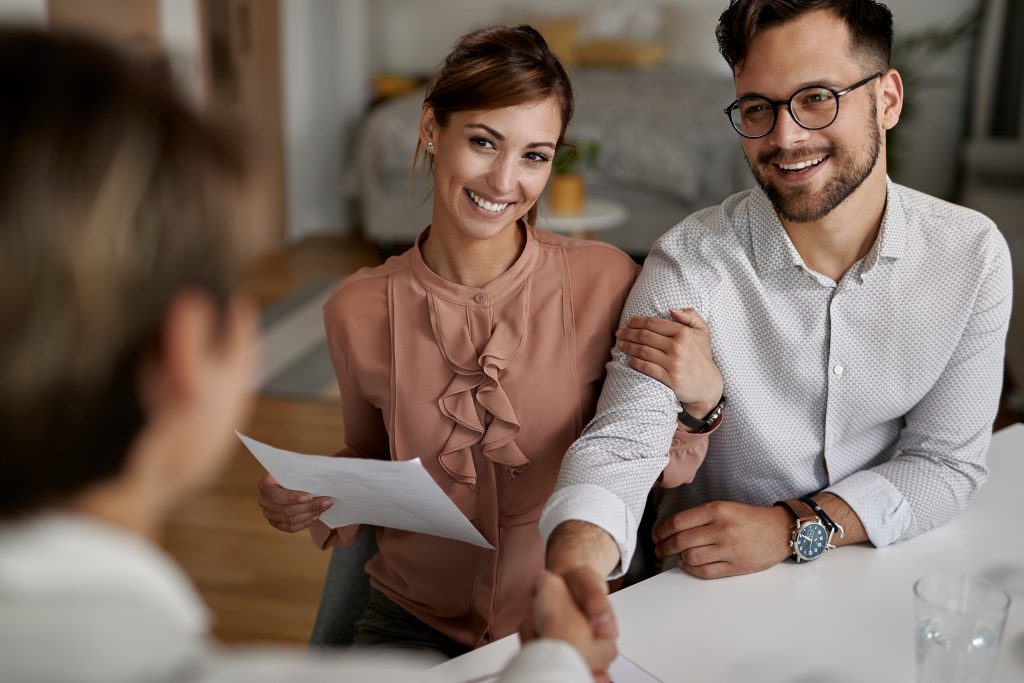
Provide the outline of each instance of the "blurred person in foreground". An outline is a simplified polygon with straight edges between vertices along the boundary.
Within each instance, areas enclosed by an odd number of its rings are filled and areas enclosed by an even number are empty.
[[[249,169],[232,137],[188,108],[175,93],[164,65],[136,63],[88,39],[0,29],[0,251],[0,476],[7,485],[0,506],[0,679],[21,681],[300,680],[415,680],[432,661],[384,654],[332,657],[285,651],[221,649],[210,638],[208,612],[185,575],[155,542],[172,507],[216,476],[228,456],[234,428],[245,418],[257,344],[256,312],[237,292],[240,228],[256,217],[244,215],[250,193]],[[507,681],[582,681],[609,663],[615,648],[596,646],[562,579],[546,573],[535,584],[534,616],[522,628],[531,641],[501,677]]]

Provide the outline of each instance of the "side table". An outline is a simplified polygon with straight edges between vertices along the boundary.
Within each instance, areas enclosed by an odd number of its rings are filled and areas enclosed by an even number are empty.
[[[537,221],[537,227],[555,232],[564,233],[580,239],[593,239],[597,232],[622,226],[628,220],[629,214],[628,206],[620,202],[600,197],[588,196],[585,200],[582,210],[577,214],[556,214],[551,211],[545,199],[539,203]]]

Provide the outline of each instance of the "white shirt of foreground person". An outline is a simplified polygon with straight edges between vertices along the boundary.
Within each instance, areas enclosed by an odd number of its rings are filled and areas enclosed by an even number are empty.
[[[100,683],[279,681],[372,681],[379,683],[425,680],[425,671],[437,661],[394,652],[329,655],[283,649],[221,647],[209,637],[209,613],[184,573],[162,550],[144,538],[86,517],[54,513],[0,526],[0,681]],[[498,679],[503,683],[592,681],[590,674],[580,655],[565,642],[539,639],[527,644]]]
[[[668,316],[668,309],[693,307],[710,326],[714,361],[722,372],[728,402],[723,423],[710,436],[706,457],[692,484],[666,492],[658,517],[718,499],[760,506],[825,489],[845,500],[857,514],[874,546],[885,546],[938,526],[964,510],[987,476],[986,456],[1000,393],[1012,286],[1008,246],[992,222],[981,214],[887,181],[886,209],[875,245],[836,282],[806,267],[765,194],[757,188],[731,196],[723,204],[694,213],[657,241],[627,301],[622,317]],[[629,367],[626,356],[615,348],[595,418],[569,450],[540,525],[545,539],[564,520],[583,520],[605,529],[618,543],[623,567],[628,567],[647,493],[664,467],[680,406],[671,388]]]

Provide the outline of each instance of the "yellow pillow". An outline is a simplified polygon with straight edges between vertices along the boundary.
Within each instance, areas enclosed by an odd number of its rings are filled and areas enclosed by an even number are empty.
[[[665,47],[661,43],[615,39],[602,39],[585,42],[577,46],[576,55],[579,63],[584,66],[611,68],[647,68],[663,62],[667,55]]]
[[[580,21],[578,17],[568,17],[556,19],[545,19],[532,22],[533,27],[541,33],[550,48],[557,56],[566,69],[573,67],[577,62],[577,38],[580,26]]]

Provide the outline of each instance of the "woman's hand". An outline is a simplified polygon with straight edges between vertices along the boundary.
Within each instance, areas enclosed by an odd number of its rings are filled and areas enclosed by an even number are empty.
[[[635,317],[630,319],[616,333],[618,348],[630,357],[628,361],[632,368],[661,382],[673,390],[686,412],[699,419],[711,412],[719,402],[723,393],[723,378],[712,357],[710,331],[708,326],[694,309],[670,309],[671,320],[654,317]]]
[[[317,520],[321,514],[332,506],[334,501],[329,497],[314,497],[307,492],[289,490],[283,487],[268,473],[259,481],[257,501],[265,517],[272,526],[282,531],[293,533],[308,528]]]

